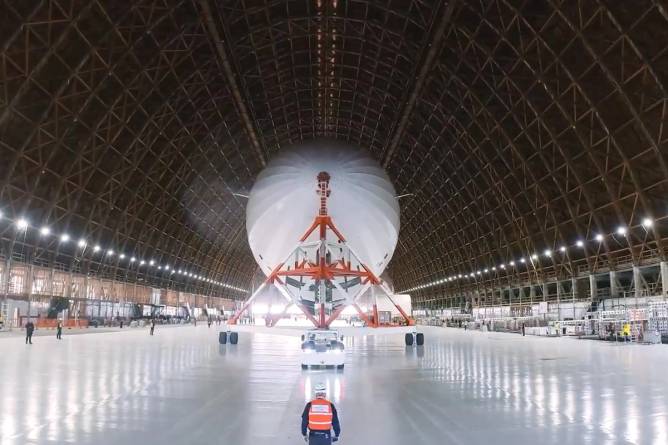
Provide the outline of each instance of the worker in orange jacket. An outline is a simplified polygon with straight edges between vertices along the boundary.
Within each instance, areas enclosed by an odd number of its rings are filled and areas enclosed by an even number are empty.
[[[305,441],[312,445],[329,445],[333,442],[338,441],[341,430],[337,411],[333,403],[326,399],[326,388],[324,384],[317,384],[314,391],[315,399],[306,404],[302,416],[302,420],[301,431]],[[332,428],[335,436],[331,436]]]

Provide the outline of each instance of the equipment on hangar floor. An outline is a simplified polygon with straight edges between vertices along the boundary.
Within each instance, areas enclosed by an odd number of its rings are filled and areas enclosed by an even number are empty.
[[[229,341],[230,344],[236,345],[238,342],[238,332],[226,331],[221,331],[219,334],[219,343],[221,344],[225,344]]]
[[[311,366],[334,367],[340,369],[344,369],[345,351],[345,347],[343,343],[343,337],[339,335],[337,331],[331,330],[309,330],[302,337],[302,354],[301,365],[302,369],[307,369]]]
[[[267,250],[264,254],[259,252],[262,244],[253,241],[257,221],[263,218],[261,206],[249,202],[247,227],[249,231],[249,241],[257,260],[267,277],[229,321],[228,325],[236,324],[240,316],[251,307],[252,303],[272,286],[288,301],[281,313],[271,315],[266,324],[271,327],[284,317],[292,306],[296,306],[317,329],[327,329],[346,307],[353,307],[368,327],[377,328],[381,326],[377,302],[379,298],[387,298],[403,319],[403,325],[412,328],[406,335],[406,345],[413,345],[413,336],[417,345],[424,344],[424,335],[415,333],[415,322],[393,298],[394,294],[385,282],[378,277],[391,257],[396,241],[381,243],[384,255],[378,257],[375,245],[367,240],[358,241],[357,245],[362,246],[367,257],[378,261],[371,267],[366,264],[349,243],[337,226],[329,212],[328,203],[331,193],[330,184],[331,174],[323,170],[317,174],[318,213],[292,251],[268,265],[266,255],[276,255],[277,251],[284,252],[282,240],[276,248],[277,238],[275,231],[267,230],[273,236],[266,239],[266,232],[262,238]],[[355,189],[361,194],[369,192],[359,185],[351,190],[344,187],[358,180],[354,174],[342,167],[356,164],[345,157],[341,164],[341,155],[332,151],[332,160],[322,161],[322,154],[317,155],[320,165],[328,165],[343,176],[335,183],[346,191],[345,198],[356,202]],[[374,222],[368,217],[358,216],[369,224],[350,224],[356,218],[355,212],[341,210],[346,206],[339,200],[336,207],[346,218],[347,223],[359,232],[371,234],[375,231]],[[381,168],[381,173],[363,174],[372,178],[366,189],[382,189],[383,201],[387,187],[379,187],[380,179],[384,174]],[[250,195],[258,188],[271,195],[271,184],[267,184],[266,177],[271,177],[271,167],[268,173],[260,176]],[[284,182],[291,184],[290,173],[301,169],[292,168],[278,177]],[[273,212],[277,204],[262,197],[261,202]],[[369,300],[367,312],[362,310],[360,303],[363,298]],[[293,180],[299,184],[293,188],[302,189],[303,177]],[[380,208],[391,208],[394,201],[390,200]],[[273,220],[275,226],[281,226],[280,220]],[[398,230],[398,225],[390,224]],[[366,199],[373,201],[373,196]]]
[[[406,346],[411,346],[414,344],[418,346],[423,346],[424,344],[424,335],[423,333],[415,332],[410,332],[405,334],[405,342]]]

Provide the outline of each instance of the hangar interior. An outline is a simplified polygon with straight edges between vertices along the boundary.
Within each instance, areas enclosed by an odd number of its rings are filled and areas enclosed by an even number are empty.
[[[46,0],[1,2],[0,45],[0,359],[0,382],[12,390],[0,395],[0,443],[149,443],[152,437],[201,443],[226,438],[237,443],[292,443],[299,439],[297,406],[308,399],[304,387],[325,378],[351,434],[341,442],[428,443],[481,443],[497,437],[505,444],[541,436],[546,443],[667,443],[668,419],[665,368],[668,325],[668,5],[665,0],[485,1],[455,0]],[[300,346],[292,331],[266,331],[276,318],[301,320],[300,312],[265,304],[238,318],[237,313],[266,279],[247,236],[247,207],[253,186],[270,163],[296,146],[314,141],[358,147],[381,167],[394,188],[401,228],[384,272],[397,295],[409,296],[406,306],[395,304],[382,310],[386,325],[401,323],[406,309],[427,340],[415,350],[394,336],[345,337],[345,373],[300,373],[296,351],[272,352],[271,344]],[[240,323],[238,350],[218,343],[220,323],[231,318]],[[345,326],[382,324],[370,305],[345,314]],[[404,420],[387,426],[367,402],[378,396],[385,416]],[[51,390],[44,375],[51,372],[76,389]],[[35,325],[35,348],[23,348],[26,322]],[[142,331],[157,320],[159,335],[148,344]],[[246,420],[245,410],[275,417],[265,421]],[[60,322],[66,330],[62,346],[52,334]],[[196,408],[199,404],[224,414],[225,420]],[[238,400],[238,411],[224,405],[228,399]],[[66,378],[69,371],[82,378],[76,384]],[[207,421],[194,433],[197,416]],[[169,397],[183,408],[165,406]]]

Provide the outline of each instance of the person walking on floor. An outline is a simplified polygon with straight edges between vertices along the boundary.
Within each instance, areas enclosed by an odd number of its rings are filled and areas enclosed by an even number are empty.
[[[155,325],[155,319],[152,319],[151,324],[150,331],[150,335],[152,336],[154,335]]]
[[[340,424],[337,411],[333,403],[326,399],[326,388],[323,383],[316,384],[314,393],[315,399],[307,403],[302,414],[301,432],[305,442],[311,445],[329,445],[333,442],[336,442],[341,432]],[[333,428],[334,434],[333,438],[331,434]]]
[[[60,320],[58,320],[57,327],[57,333],[56,338],[60,340],[61,338],[62,340],[62,321]]]
[[[26,344],[32,344],[32,338],[35,327],[33,323],[29,320],[25,326],[26,330]]]

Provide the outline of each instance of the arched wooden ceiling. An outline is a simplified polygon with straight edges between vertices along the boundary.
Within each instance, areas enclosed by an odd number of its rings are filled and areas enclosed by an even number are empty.
[[[233,193],[245,193],[269,157],[286,145],[319,137],[338,138],[366,148],[386,167],[402,199],[402,230],[392,266],[395,285],[403,289],[496,265],[546,249],[570,246],[565,254],[534,262],[532,274],[559,274],[612,266],[622,258],[636,262],[664,256],[668,207],[668,4],[661,0],[492,1],[386,0],[164,0],[110,1],[38,0],[2,3],[0,87],[0,208],[13,219],[20,215],[158,261],[196,265],[204,273],[233,286],[248,287],[256,269],[245,238],[243,198]],[[55,242],[39,249],[37,240],[18,239],[12,227],[0,225],[5,255],[20,246],[35,255],[68,256]],[[598,233],[606,235],[601,244],[587,242],[584,249],[570,249],[578,239],[588,241]],[[97,265],[113,275],[123,272],[125,263]],[[630,228],[627,237],[610,236],[619,225]],[[657,222],[647,231],[640,224],[646,216]]]

